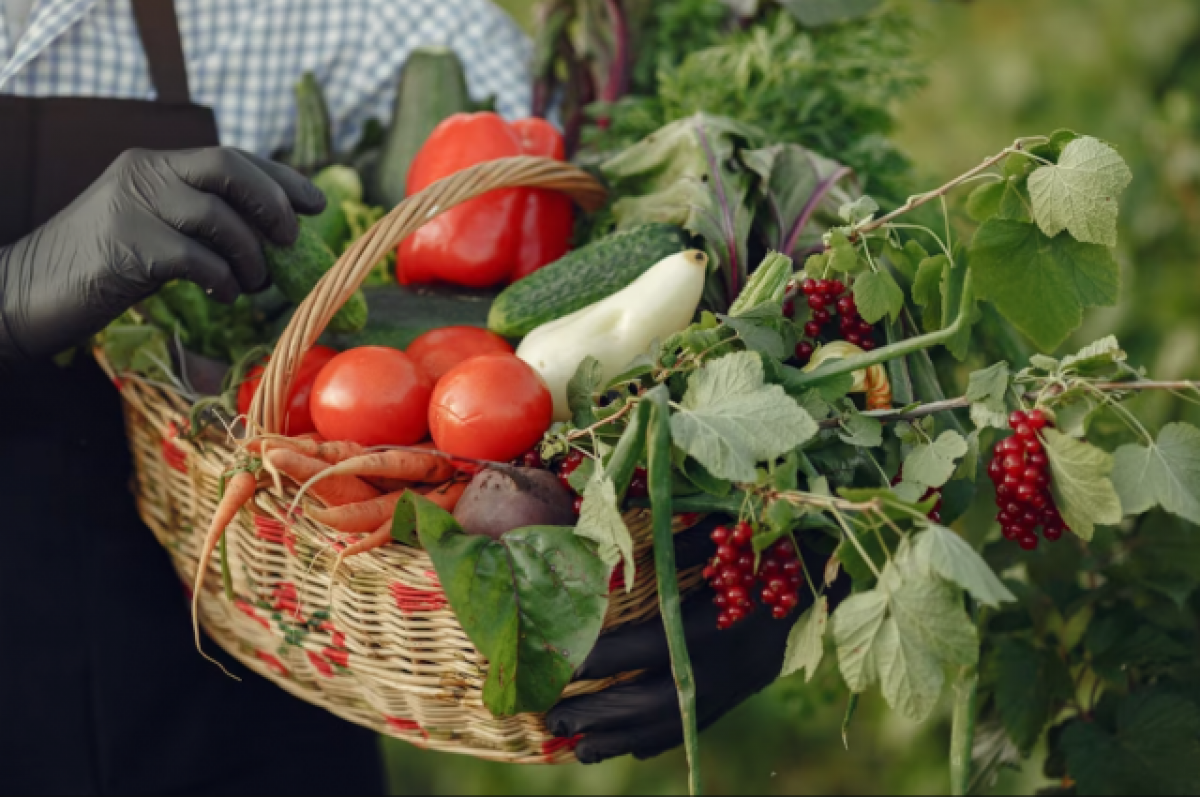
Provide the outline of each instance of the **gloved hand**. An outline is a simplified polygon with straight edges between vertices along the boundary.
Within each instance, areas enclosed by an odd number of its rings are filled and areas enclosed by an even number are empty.
[[[559,738],[584,734],[574,751],[581,762],[591,764],[631,753],[640,759],[651,758],[682,744],[682,723],[665,633],[660,617],[603,635],[575,677],[582,680],[599,679],[639,670],[647,670],[639,679],[594,694],[568,699],[555,706],[546,717],[549,730]],[[761,607],[746,620],[725,631],[716,630],[717,607],[712,603],[714,592],[706,587],[683,603],[682,611],[685,634],[695,679],[699,729],[703,730],[741,703],[773,682],[780,674],[788,636],[796,618],[812,604],[811,590],[804,586],[799,607],[787,620],[776,621]],[[715,522],[711,521],[676,537],[677,566],[682,569],[705,562],[715,551],[707,536]],[[824,560],[805,551],[809,573],[823,573]],[[846,585],[840,585],[830,596],[832,602]]]
[[[258,233],[283,247],[294,242],[299,230],[295,213],[319,213],[326,203],[320,191],[292,169],[230,148],[206,148],[173,152],[131,150],[121,155],[93,185],[56,217],[13,245],[0,249],[0,363],[49,357],[96,333],[130,307],[154,293],[169,280],[193,280],[219,302],[232,302],[240,293],[263,289],[269,281]]]

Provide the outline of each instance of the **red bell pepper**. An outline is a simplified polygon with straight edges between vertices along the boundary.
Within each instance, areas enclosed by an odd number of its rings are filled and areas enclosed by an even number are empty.
[[[462,204],[433,219],[399,245],[397,275],[400,284],[446,282],[469,287],[483,288],[518,280],[567,253],[574,223],[570,198],[546,189],[501,189]],[[408,176],[407,193],[411,195],[464,168],[491,160],[525,154],[564,160],[565,150],[562,136],[553,126],[541,119],[525,119],[510,124],[494,113],[456,114],[437,126],[414,160]]]

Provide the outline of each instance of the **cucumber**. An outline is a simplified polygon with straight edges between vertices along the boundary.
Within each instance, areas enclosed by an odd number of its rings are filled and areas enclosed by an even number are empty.
[[[523,337],[539,326],[567,315],[607,297],[624,288],[661,260],[686,248],[687,238],[680,228],[665,224],[649,224],[617,232],[574,251],[506,288],[495,300],[488,317],[488,328],[500,335],[513,338]]]
[[[304,174],[309,175],[331,163],[333,159],[331,126],[328,109],[321,89],[312,72],[305,72],[295,87],[294,91],[296,102],[296,127],[293,148],[288,160],[289,165]]]
[[[323,169],[312,178],[313,184],[322,191],[326,198],[326,207],[319,215],[308,217],[301,217],[301,224],[315,230],[334,253],[341,252],[350,237],[351,231],[344,205],[347,202],[361,202],[363,197],[363,185],[358,173],[352,168],[345,166],[330,166]]]
[[[364,289],[364,293],[370,309],[370,320],[364,329],[354,334],[325,335],[322,342],[342,350],[365,345],[381,345],[404,350],[418,336],[431,329],[453,326],[471,326],[486,328],[489,308],[492,302],[491,296],[482,292],[452,292],[434,287],[414,289],[405,286],[390,285]]]
[[[301,224],[298,240],[290,247],[284,248],[265,242],[263,247],[268,270],[274,283],[289,300],[298,304],[304,300],[320,280],[336,262],[336,257],[316,231]],[[360,331],[367,325],[368,307],[362,292],[358,291],[340,308],[330,322],[329,329],[334,332],[350,333]]]
[[[468,111],[472,106],[462,65],[452,50],[445,47],[422,47],[413,51],[405,64],[396,92],[391,123],[372,185],[370,200],[372,204],[381,204],[390,210],[405,198],[408,173],[413,160],[435,127],[450,115]]]

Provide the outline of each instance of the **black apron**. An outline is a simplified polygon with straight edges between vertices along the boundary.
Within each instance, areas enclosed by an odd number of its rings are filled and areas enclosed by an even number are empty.
[[[69,368],[37,362],[0,378],[0,793],[102,794],[113,793],[297,794],[382,793],[382,773],[376,735],[302,702],[222,656],[242,682],[230,680],[194,650],[185,594],[164,550],[137,517],[129,486],[132,472],[118,394],[89,356],[78,356]],[[170,0],[132,0],[158,100],[0,97],[0,245],[12,243],[63,209],[128,148],[183,149],[219,143],[213,111],[191,104],[174,6]]]

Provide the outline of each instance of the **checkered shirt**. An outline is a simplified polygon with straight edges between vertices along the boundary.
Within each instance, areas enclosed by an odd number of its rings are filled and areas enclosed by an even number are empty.
[[[335,146],[342,151],[352,147],[368,117],[388,121],[399,71],[413,48],[433,44],[452,47],[464,64],[471,93],[477,100],[496,95],[498,111],[511,119],[529,113],[531,43],[506,14],[487,0],[174,0],[182,35],[193,102],[214,108],[222,143],[266,155],[290,143],[294,127],[294,85],[304,71],[313,71],[325,90],[335,128]],[[155,94],[128,0],[36,0],[27,29],[14,48],[0,12],[0,94],[153,99]]]

